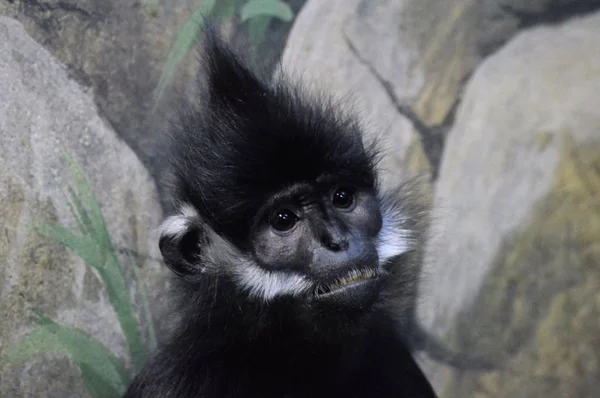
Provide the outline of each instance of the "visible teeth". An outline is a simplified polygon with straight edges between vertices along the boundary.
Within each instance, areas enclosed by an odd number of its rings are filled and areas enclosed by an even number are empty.
[[[363,270],[353,270],[349,272],[346,276],[335,281],[328,286],[324,286],[322,285],[317,288],[317,294],[323,294],[331,292],[346,286],[354,284],[363,281],[375,278],[378,274],[376,270],[370,269],[365,269]]]

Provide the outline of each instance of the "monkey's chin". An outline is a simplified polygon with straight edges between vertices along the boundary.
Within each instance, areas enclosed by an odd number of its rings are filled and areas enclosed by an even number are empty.
[[[331,290],[324,292],[323,291],[315,293],[314,298],[315,302],[331,306],[359,310],[364,309],[368,309],[377,299],[381,290],[382,284],[382,277],[376,276],[372,278],[359,280],[339,286],[334,286]]]

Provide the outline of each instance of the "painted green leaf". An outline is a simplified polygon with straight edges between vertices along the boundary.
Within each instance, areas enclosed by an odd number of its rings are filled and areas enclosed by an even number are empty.
[[[128,284],[125,277],[123,268],[116,253],[99,204],[90,185],[81,169],[70,155],[66,154],[65,158],[71,172],[74,188],[69,188],[71,207],[83,235],[78,234],[58,224],[50,223],[38,226],[37,231],[42,235],[53,239],[63,244],[70,249],[98,272],[105,288],[110,302],[117,315],[122,330],[128,345],[130,354],[135,370],[140,370],[147,361],[147,351],[144,344],[141,331],[129,292]]]
[[[101,269],[105,262],[101,252],[98,250],[98,246],[92,237],[79,235],[64,227],[55,223],[48,223],[37,226],[36,230],[40,234],[61,243],[73,251],[87,263],[97,269]]]
[[[4,359],[10,363],[21,363],[27,361],[43,352],[49,351],[68,356],[78,365],[82,372],[82,376],[86,385],[91,388],[90,392],[96,397],[121,397],[130,381],[130,377],[117,357],[98,341],[90,337],[84,332],[78,329],[62,326],[47,318],[40,315],[37,327],[29,333],[14,346],[8,352]]]
[[[180,32],[169,54],[164,68],[155,91],[155,107],[159,101],[167,87],[171,82],[176,71],[179,65],[188,54],[193,47],[201,40],[201,30],[205,23],[205,18],[213,12],[216,0],[204,0],[187,22]]]
[[[241,10],[240,14],[242,22],[252,18],[260,16],[266,16],[278,18],[289,23],[293,18],[293,12],[289,5],[279,0],[250,0]]]
[[[110,382],[103,373],[100,373],[95,369],[84,363],[79,365],[83,380],[90,395],[95,398],[121,398],[124,394],[113,387]]]
[[[234,16],[236,12],[246,0],[220,0],[217,1],[211,14],[212,18],[217,21],[222,21],[227,20]]]
[[[71,155],[66,154],[65,159],[70,170],[73,181],[75,185],[75,189],[70,188],[71,198],[76,207],[81,222],[85,227],[87,233],[94,236],[96,241],[103,247],[110,251],[114,251],[112,244],[111,238],[106,226],[99,202],[96,198],[93,191],[82,170]]]
[[[146,286],[144,282],[140,277],[139,272],[131,255],[127,255],[129,260],[131,268],[134,271],[135,277],[138,283],[138,293],[140,297],[142,303],[142,307],[148,330],[149,342],[149,346],[150,352],[155,352],[157,348],[157,343],[152,314],[150,310],[150,306],[146,290]]]
[[[66,202],[72,215],[77,222],[80,232],[86,234],[93,230],[93,225],[91,220],[88,215],[86,210],[78,199],[72,187],[68,187],[68,197],[77,199],[76,201],[72,199]]]
[[[262,43],[268,28],[271,18],[264,16],[258,16],[253,18],[248,21],[248,26],[249,36],[254,52],[254,54],[258,54],[259,45]]]

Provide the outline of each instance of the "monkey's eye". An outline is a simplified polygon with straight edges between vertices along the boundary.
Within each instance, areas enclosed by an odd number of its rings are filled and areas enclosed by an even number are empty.
[[[297,222],[298,218],[295,213],[288,209],[280,209],[271,213],[269,221],[270,226],[276,230],[281,232],[290,230]]]
[[[339,188],[334,191],[332,198],[333,205],[337,207],[342,209],[346,209],[350,207],[354,202],[354,197],[355,195],[353,190],[349,188]]]

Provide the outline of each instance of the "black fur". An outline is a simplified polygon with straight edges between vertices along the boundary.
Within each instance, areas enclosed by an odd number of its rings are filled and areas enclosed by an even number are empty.
[[[209,29],[206,34],[203,58],[207,80],[206,101],[200,109],[188,109],[176,138],[173,165],[181,196],[200,210],[202,216],[217,232],[240,241],[247,236],[250,222],[259,208],[275,191],[292,182],[311,181],[321,174],[343,173],[366,184],[374,185],[375,175],[372,170],[376,152],[366,152],[359,137],[361,133],[355,121],[340,114],[340,110],[322,98],[308,98],[301,88],[293,86],[282,80],[272,84],[266,84],[242,64],[240,59],[221,43],[218,37]]]
[[[182,319],[169,341],[132,383],[125,397],[227,398],[232,397],[296,398],[305,397],[409,397],[414,398],[435,397],[433,390],[406,345],[396,303],[408,297],[412,309],[415,288],[414,251],[391,264],[376,303],[366,309],[350,309],[330,303],[307,302],[305,297],[280,296],[266,302],[252,299],[242,292],[226,271],[203,272],[206,264],[235,267],[236,256],[246,256],[252,244],[249,234],[259,210],[272,195],[290,184],[326,177],[348,181],[367,190],[377,191],[376,152],[363,143],[360,125],[329,101],[309,96],[300,88],[281,79],[267,83],[254,74],[210,30],[206,33],[203,60],[206,67],[206,95],[202,104],[191,106],[185,111],[179,128],[174,132],[173,163],[177,202],[192,204],[200,216],[182,239],[162,238],[161,249],[168,264],[181,277],[176,281],[177,311]],[[379,196],[381,206],[388,211],[405,212],[410,202]],[[409,213],[397,221],[414,231],[413,239],[420,239],[418,224],[421,213]],[[214,241],[222,239],[227,250],[217,250]],[[193,253],[196,242],[201,242],[200,253]]]

